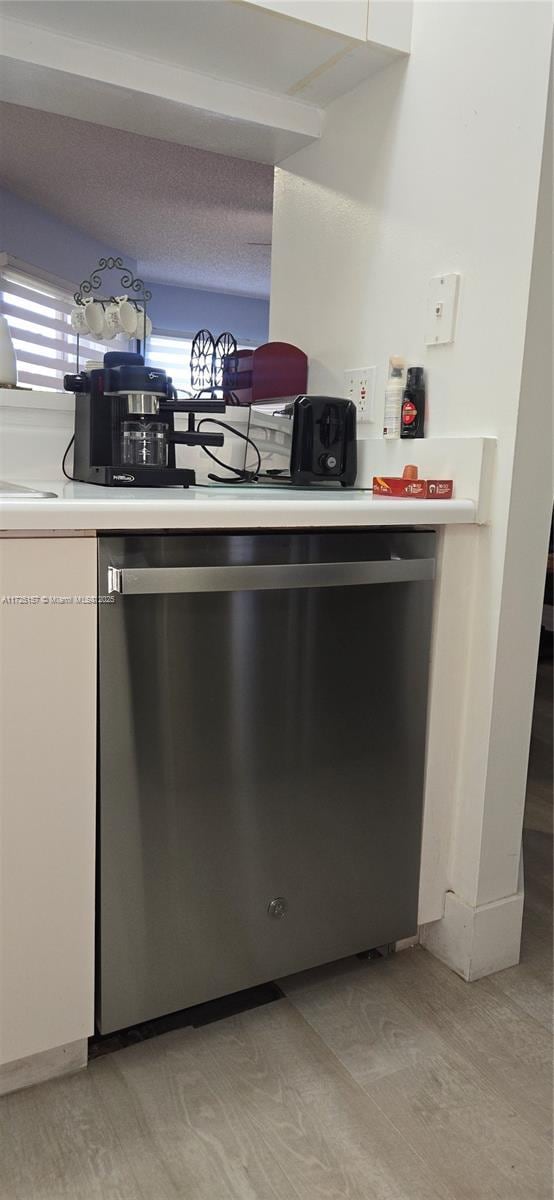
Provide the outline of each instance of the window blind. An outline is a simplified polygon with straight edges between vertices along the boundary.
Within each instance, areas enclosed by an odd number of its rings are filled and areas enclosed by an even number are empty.
[[[18,369],[18,383],[42,390],[63,390],[63,375],[76,369],[77,336],[71,327],[70,318],[74,303],[72,293],[22,271],[7,266],[0,268],[0,311],[7,318],[16,354]],[[187,335],[177,336],[154,333],[147,341],[147,356],[149,364],[163,369],[172,377],[175,387],[187,391],[191,390],[190,358],[193,338]],[[128,347],[128,339],[118,338],[109,343],[96,341],[91,337],[81,337],[79,348],[80,367],[90,358],[102,359],[106,350]]]
[[[149,365],[165,370],[171,377],[176,388],[186,391],[191,391],[191,383],[190,360],[192,344],[192,339],[185,336],[180,337],[152,334],[147,343],[147,355]]]
[[[155,333],[148,339],[147,348],[148,363],[164,370],[170,375],[176,388],[191,392],[191,379],[190,362],[193,338],[185,335],[179,336],[164,335]],[[238,349],[246,348],[253,349],[255,345],[238,342]]]
[[[24,273],[6,267],[0,270],[0,310],[7,319],[17,359],[18,383],[42,390],[63,390],[63,375],[76,369],[77,338],[70,324],[70,315],[75,303],[71,294]],[[105,351],[105,345],[88,338],[80,338],[80,364],[89,358],[102,358]]]

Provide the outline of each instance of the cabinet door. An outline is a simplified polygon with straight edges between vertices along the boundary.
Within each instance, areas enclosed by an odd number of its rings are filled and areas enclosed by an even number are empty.
[[[281,15],[297,19],[310,24],[342,34],[347,37],[362,40],[366,39],[368,15],[368,0],[317,0],[250,0],[255,4],[273,11]]]
[[[93,1027],[96,678],[96,539],[91,537],[51,538],[0,538],[0,888],[0,1062],[6,1063],[89,1036]]]

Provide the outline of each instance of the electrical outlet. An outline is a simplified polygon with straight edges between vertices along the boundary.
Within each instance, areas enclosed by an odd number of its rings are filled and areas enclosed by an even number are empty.
[[[371,367],[345,370],[345,393],[347,398],[352,400],[356,403],[358,423],[368,423],[374,421],[374,409],[375,387],[376,367]]]

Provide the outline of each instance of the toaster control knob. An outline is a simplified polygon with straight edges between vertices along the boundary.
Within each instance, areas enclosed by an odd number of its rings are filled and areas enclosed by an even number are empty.
[[[337,466],[337,459],[335,455],[329,453],[321,456],[320,463],[323,469],[329,471],[334,470]]]

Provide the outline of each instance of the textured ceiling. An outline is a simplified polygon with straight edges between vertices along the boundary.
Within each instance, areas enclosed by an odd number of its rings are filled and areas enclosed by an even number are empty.
[[[137,260],[140,273],[150,280],[258,296],[269,295],[270,250],[248,242],[271,242],[273,167],[220,155],[16,105],[0,104],[0,183],[17,194],[41,206],[63,220]]]

